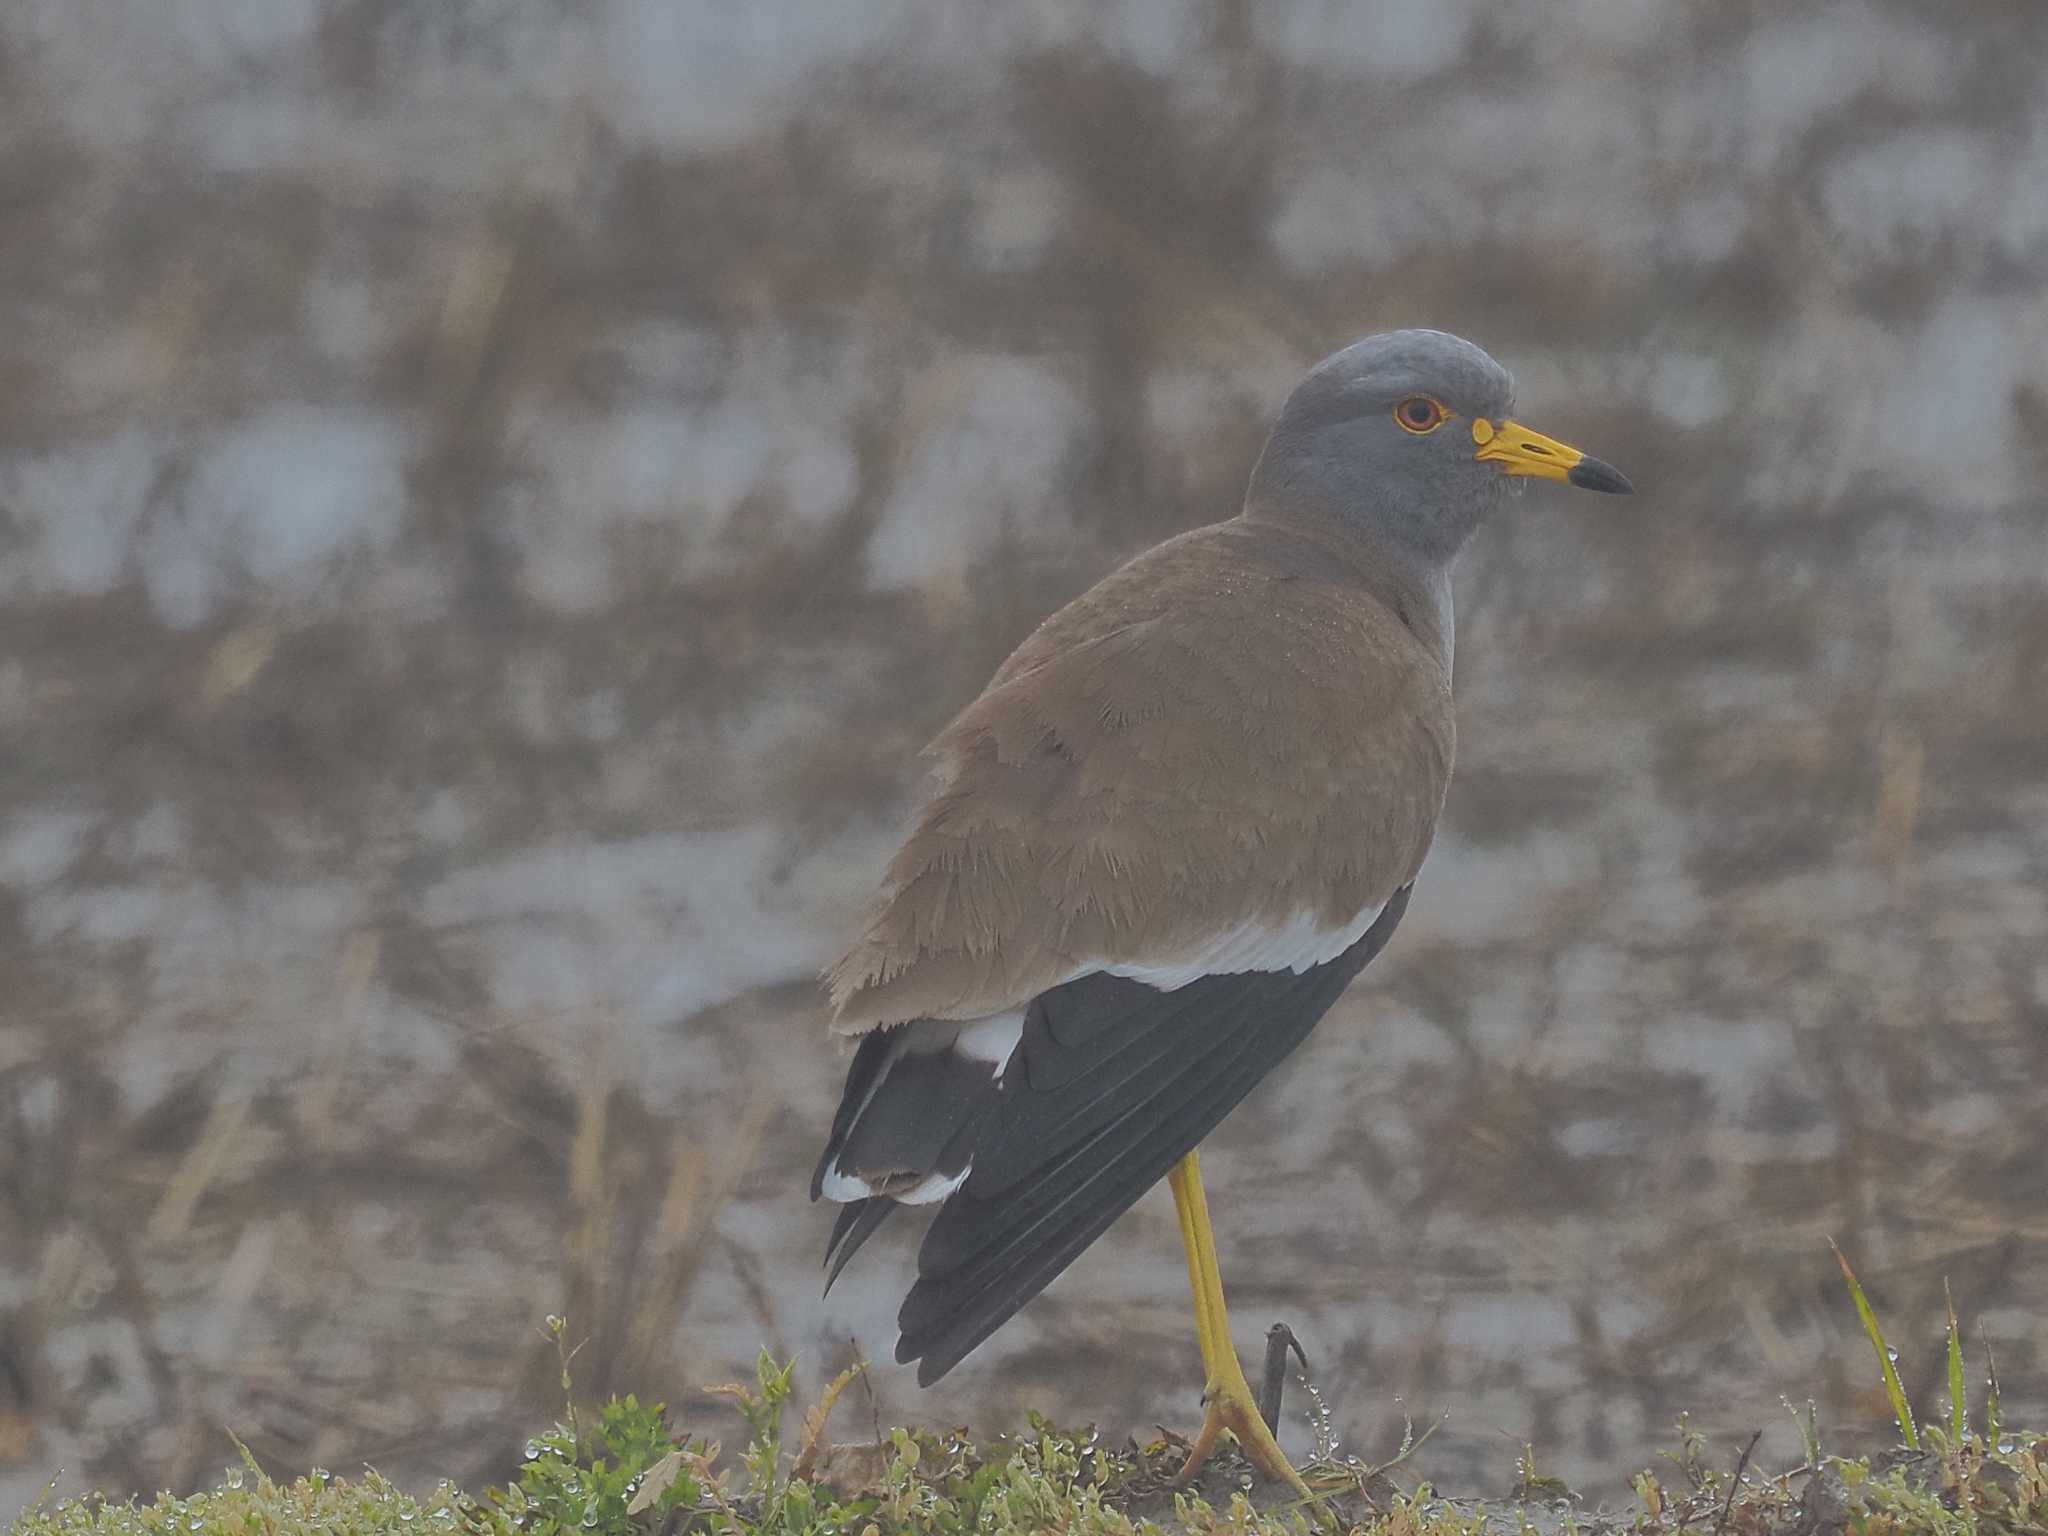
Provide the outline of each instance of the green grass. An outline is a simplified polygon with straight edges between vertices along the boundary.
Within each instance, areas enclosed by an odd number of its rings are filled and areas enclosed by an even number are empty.
[[[1916,1451],[1920,1448],[1919,1434],[1910,1406],[1896,1370],[1896,1352],[1887,1345],[1880,1323],[1846,1256],[1830,1237],[1829,1243],[1847,1284],[1854,1306],[1875,1353],[1885,1391],[1905,1446]],[[1952,1389],[1957,1395],[1956,1407],[1959,1419],[1963,1413],[1960,1376],[1952,1377]],[[1951,1306],[1951,1354],[1955,1353],[1954,1318]]]
[[[540,1439],[517,1484],[473,1497],[446,1485],[417,1500],[370,1471],[351,1479],[315,1474],[281,1485],[248,1464],[234,1469],[210,1492],[147,1503],[111,1503],[93,1496],[29,1510],[11,1529],[13,1536],[567,1536],[770,1536],[891,1536],[911,1532],[1016,1536],[1052,1531],[1098,1536],[1188,1532],[1204,1536],[1292,1536],[1321,1528],[1383,1536],[1604,1536],[1608,1533],[1791,1536],[1810,1509],[1842,1523],[1818,1527],[1877,1536],[1923,1532],[2016,1536],[2048,1530],[2048,1440],[1952,1444],[1940,1428],[1936,1447],[1871,1461],[1830,1459],[1819,1471],[1737,1480],[1701,1459],[1702,1446],[1674,1453],[1665,1472],[1638,1476],[1635,1507],[1604,1516],[1575,1510],[1540,1478],[1529,1487],[1530,1502],[1492,1505],[1437,1497],[1426,1485],[1405,1491],[1361,1481],[1347,1468],[1326,1464],[1306,1470],[1328,1497],[1323,1511],[1257,1503],[1234,1486],[1242,1467],[1232,1459],[1189,1494],[1167,1486],[1179,1451],[1170,1445],[1119,1448],[1044,1426],[986,1445],[897,1428],[880,1450],[862,1445],[798,1478],[773,1442],[755,1440],[734,1466],[703,1443],[678,1444],[668,1436],[659,1408],[624,1400],[609,1405],[571,1457],[564,1429]]]
[[[746,1424],[746,1449],[730,1457],[716,1444],[674,1437],[661,1405],[614,1398],[592,1419],[574,1409],[566,1323],[549,1318],[570,1408],[565,1422],[529,1441],[517,1481],[473,1495],[445,1483],[423,1498],[401,1491],[370,1469],[351,1479],[316,1472],[284,1484],[271,1479],[246,1450],[211,1491],[117,1503],[96,1495],[31,1506],[6,1536],[876,1536],[1032,1536],[1049,1531],[1081,1536],[1298,1536],[1316,1529],[1375,1536],[1680,1536],[1831,1536],[1835,1533],[2039,1536],[2048,1532],[2048,1440],[1999,1425],[1995,1377],[1976,1430],[1966,1401],[1961,1333],[1949,1308],[1946,1422],[1914,1423],[1869,1299],[1837,1249],[1854,1303],[1881,1362],[1905,1446],[1868,1460],[1823,1456],[1811,1404],[1798,1421],[1807,1464],[1777,1476],[1750,1471],[1747,1452],[1718,1454],[1681,1419],[1678,1448],[1634,1480],[1635,1507],[1608,1513],[1584,1512],[1524,1446],[1514,1496],[1496,1505],[1438,1496],[1426,1483],[1397,1487],[1419,1442],[1409,1436],[1395,1460],[1377,1468],[1336,1455],[1319,1397],[1314,1398],[1318,1453],[1302,1469],[1319,1498],[1306,1506],[1282,1494],[1252,1496],[1247,1466],[1226,1449],[1187,1491],[1172,1487],[1182,1448],[1166,1440],[1110,1446],[1091,1431],[1062,1431],[1034,1417],[1025,1432],[985,1442],[897,1427],[883,1442],[833,1446],[826,1433],[833,1405],[860,1369],[846,1371],[806,1415],[793,1444],[785,1442],[792,1372],[763,1353],[753,1381],[724,1387]]]

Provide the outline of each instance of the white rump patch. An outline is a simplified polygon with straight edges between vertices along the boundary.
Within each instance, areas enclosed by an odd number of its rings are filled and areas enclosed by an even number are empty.
[[[1000,1073],[1007,1065],[1021,1039],[1024,1023],[1024,1012],[1020,1009],[970,1022],[960,1027],[958,1035],[951,1048],[963,1056],[992,1065]]]
[[[824,1170],[820,1184],[820,1192],[826,1198],[835,1202],[848,1203],[870,1197],[874,1193],[865,1180],[839,1171],[836,1160]]]
[[[904,1190],[898,1190],[888,1198],[904,1206],[927,1206],[936,1200],[941,1200],[965,1184],[975,1168],[972,1158],[957,1174],[928,1174]],[[837,1158],[833,1160],[816,1190],[826,1198],[845,1204],[850,1200],[865,1200],[875,1192],[871,1185],[855,1174],[842,1174]]]
[[[916,1184],[886,1196],[900,1204],[917,1205],[941,1201],[960,1187],[972,1169],[972,1161],[953,1175],[930,1174]],[[841,1171],[835,1163],[826,1169],[821,1182],[821,1194],[830,1201],[846,1203],[871,1197],[876,1193],[865,1179]]]
[[[1025,1016],[1023,1009],[965,1022],[922,1020],[905,1025],[891,1045],[890,1058],[874,1080],[854,1117],[856,1121],[875,1097],[887,1091],[888,1080],[896,1062],[907,1056],[928,1056],[948,1052],[986,1067],[994,1078],[1001,1076],[1022,1038]],[[916,1205],[941,1201],[959,1188],[971,1170],[971,1163],[953,1175],[931,1174],[915,1184],[887,1196],[900,1203]],[[872,1197],[876,1192],[866,1179],[842,1170],[836,1158],[823,1172],[820,1189],[822,1196],[841,1203]]]
[[[918,1184],[891,1197],[901,1204],[918,1205],[942,1201],[964,1183],[972,1169],[971,1159],[958,1173],[948,1176],[935,1173],[928,1176]]]
[[[1298,974],[1336,958],[1358,941],[1385,908],[1378,906],[1362,909],[1349,923],[1338,929],[1325,928],[1316,914],[1299,913],[1277,927],[1265,922],[1244,922],[1190,948],[1172,959],[1091,966],[1077,974],[1099,972],[1133,979],[1163,991],[1172,991],[1209,975],[1289,971]]]

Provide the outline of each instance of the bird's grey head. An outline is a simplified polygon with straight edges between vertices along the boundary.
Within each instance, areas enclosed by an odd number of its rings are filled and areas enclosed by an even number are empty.
[[[1331,518],[1379,538],[1429,571],[1446,568],[1500,496],[1510,476],[1553,478],[1599,490],[1626,491],[1629,483],[1612,467],[1512,422],[1513,383],[1508,371],[1476,345],[1443,331],[1411,329],[1373,335],[1318,363],[1289,396],[1254,473],[1246,511],[1255,516]]]

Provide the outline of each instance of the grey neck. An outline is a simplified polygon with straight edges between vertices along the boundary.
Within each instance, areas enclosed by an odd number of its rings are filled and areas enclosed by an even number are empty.
[[[1388,550],[1384,567],[1387,579],[1385,599],[1394,607],[1412,633],[1436,656],[1447,684],[1452,680],[1455,648],[1455,617],[1450,567],[1443,565],[1429,565],[1402,559],[1398,550]]]
[[[1447,684],[1453,679],[1455,642],[1455,622],[1453,592],[1450,567],[1438,567],[1431,579],[1433,586],[1432,597],[1436,608],[1439,640],[1438,652]]]
[[[1350,423],[1312,431],[1289,431],[1284,423],[1270,437],[1253,470],[1246,496],[1246,508],[1304,521],[1333,520],[1400,551],[1421,569],[1448,568],[1474,531],[1498,503],[1505,482],[1499,475],[1482,472],[1474,480],[1471,465],[1423,467],[1398,475],[1373,467],[1351,440]]]
[[[1294,483],[1265,481],[1255,472],[1242,516],[1247,522],[1281,527],[1306,538],[1338,560],[1346,577],[1377,596],[1437,658],[1449,683],[1456,645],[1450,561],[1369,525],[1342,503],[1320,495],[1302,494],[1306,488]]]

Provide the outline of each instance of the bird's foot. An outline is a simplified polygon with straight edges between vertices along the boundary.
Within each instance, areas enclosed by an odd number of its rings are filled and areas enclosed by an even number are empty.
[[[1248,1382],[1233,1357],[1230,1370],[1209,1382],[1205,1395],[1206,1409],[1204,1422],[1175,1481],[1175,1486],[1186,1486],[1196,1476],[1213,1451],[1224,1428],[1233,1432],[1246,1459],[1267,1479],[1287,1485],[1304,1499],[1314,1498],[1312,1491],[1286,1458],[1265,1421]]]

